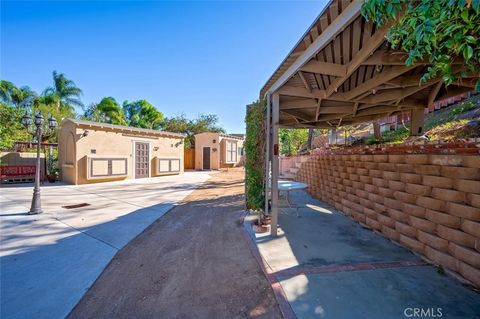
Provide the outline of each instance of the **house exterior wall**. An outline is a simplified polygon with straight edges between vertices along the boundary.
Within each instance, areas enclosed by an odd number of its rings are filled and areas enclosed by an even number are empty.
[[[67,183],[78,184],[92,183],[124,179],[131,179],[135,178],[135,157],[134,152],[135,146],[135,142],[143,142],[149,144],[149,176],[163,175],[155,173],[156,164],[154,163],[156,158],[168,159],[180,159],[180,171],[173,174],[183,173],[183,164],[184,156],[182,139],[178,138],[157,136],[150,136],[141,134],[129,133],[125,133],[119,130],[110,129],[106,130],[93,127],[81,126],[76,125],[70,122],[65,122],[62,126],[59,137],[59,163],[61,171],[61,179]],[[104,178],[87,179],[88,158],[104,159],[108,158],[117,159],[126,159],[127,174],[115,177],[111,176]],[[86,129],[89,132],[87,136],[81,136]],[[173,173],[162,173],[164,175]]]
[[[348,216],[370,228],[424,256],[436,264],[458,273],[480,288],[480,155],[399,154],[365,155],[351,155],[314,155],[303,161],[295,179],[307,183],[309,193],[342,211]]]
[[[210,160],[210,165],[212,170],[218,170],[220,167],[220,156],[221,148],[220,133],[210,133],[206,132],[195,135],[195,170],[203,170],[203,147],[211,147]],[[212,141],[215,140],[215,143]],[[216,149],[216,151],[213,150]]]

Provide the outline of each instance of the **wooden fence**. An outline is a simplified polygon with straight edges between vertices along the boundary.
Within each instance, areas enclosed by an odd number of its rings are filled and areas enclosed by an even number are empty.
[[[184,169],[195,169],[195,149],[191,148],[193,149],[185,149],[184,152]]]

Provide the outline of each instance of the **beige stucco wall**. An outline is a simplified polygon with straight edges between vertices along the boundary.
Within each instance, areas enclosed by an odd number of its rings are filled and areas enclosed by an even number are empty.
[[[243,158],[238,154],[236,163],[226,163],[226,140],[233,140],[237,142],[237,153],[239,147],[243,148],[243,139],[234,139],[223,136],[218,133],[210,133],[202,133],[195,135],[195,170],[203,170],[203,147],[211,147],[211,156],[210,160],[211,164],[211,170],[217,170],[223,166],[232,165],[237,166],[243,164]],[[215,143],[212,141],[215,140]]]
[[[144,142],[149,144],[150,166],[150,176],[155,176],[154,167],[155,158],[173,158],[180,159],[180,173],[183,173],[183,162],[184,156],[182,138],[151,136],[146,136],[142,134],[124,133],[118,130],[105,130],[92,127],[86,127],[78,126],[70,122],[65,122],[62,126],[59,138],[59,163],[61,170],[61,177],[63,181],[75,184],[81,184],[108,181],[118,179],[131,179],[135,178],[134,164],[134,142]],[[102,158],[127,158],[127,173],[126,177],[111,177],[104,179],[97,179],[91,180],[87,179],[87,157]],[[74,139],[74,147],[69,147],[68,139]],[[68,157],[73,155],[74,160],[73,163],[68,163]],[[89,131],[88,135],[81,137],[85,130]]]

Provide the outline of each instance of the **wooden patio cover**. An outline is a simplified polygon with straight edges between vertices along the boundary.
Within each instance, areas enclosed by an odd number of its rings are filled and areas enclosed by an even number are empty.
[[[388,29],[387,25],[379,27],[363,18],[360,13],[363,0],[334,0],[329,3],[264,86],[261,91],[261,97],[275,94],[279,94],[279,126],[284,127],[300,127],[329,128],[374,120],[374,119],[412,110],[422,110],[436,101],[473,90],[477,76],[461,80],[446,88],[439,77],[420,83],[420,79],[428,65],[428,61],[423,61],[411,66],[404,65],[408,54],[390,49],[385,38]],[[453,68],[457,72],[462,71],[462,60]]]

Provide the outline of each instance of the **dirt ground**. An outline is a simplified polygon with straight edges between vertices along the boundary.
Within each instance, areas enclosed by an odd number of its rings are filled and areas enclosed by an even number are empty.
[[[70,313],[69,318],[282,318],[270,286],[249,249],[243,233],[242,216],[244,184],[244,169],[231,169],[227,172],[217,173],[176,207],[154,223],[119,252],[79,303]]]

